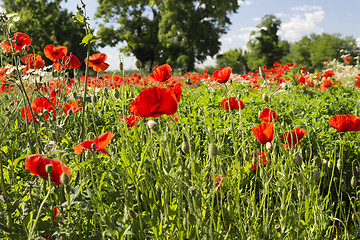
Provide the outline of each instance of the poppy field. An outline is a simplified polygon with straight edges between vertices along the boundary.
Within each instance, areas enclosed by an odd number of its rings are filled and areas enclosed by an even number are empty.
[[[343,62],[328,61],[325,70],[311,73],[295,63],[280,64],[276,61],[273,66],[263,66],[244,75],[232,73],[231,66],[218,69],[211,74],[207,71],[174,76],[171,66],[167,64],[156,66],[150,74],[143,73],[124,76],[120,71],[109,75],[103,72],[109,67],[104,53],[91,54],[85,60],[68,53],[65,46],[46,45],[43,54],[54,64],[47,66],[40,55],[30,52],[31,39],[27,34],[19,32],[0,44],[6,64],[0,68],[1,83],[0,94],[0,237],[10,239],[353,239],[360,236],[360,191],[358,179],[360,172],[360,150],[359,146],[360,116],[360,78],[359,63],[345,56]],[[77,69],[86,64],[86,76],[77,76]],[[87,76],[89,67],[96,72],[97,76]]]

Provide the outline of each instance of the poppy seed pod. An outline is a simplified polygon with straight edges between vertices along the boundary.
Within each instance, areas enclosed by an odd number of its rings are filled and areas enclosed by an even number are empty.
[[[119,70],[122,72],[124,69],[124,63],[121,61],[120,60],[119,66]]]
[[[47,172],[50,176],[53,171],[53,165],[51,164],[47,164],[45,167],[46,172]]]
[[[150,120],[147,122],[147,126],[150,130],[155,131],[159,130],[158,129],[158,126],[156,122],[152,120]]]
[[[208,150],[209,156],[213,157],[212,156],[216,157],[218,153],[218,151],[217,147],[214,143],[210,143]]]

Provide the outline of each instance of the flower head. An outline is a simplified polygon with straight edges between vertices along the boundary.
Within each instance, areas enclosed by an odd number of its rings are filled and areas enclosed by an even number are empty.
[[[70,171],[68,167],[63,163],[59,160],[55,160],[44,157],[40,155],[30,155],[32,156],[28,156],[25,160],[25,168],[33,174],[43,178],[43,179],[48,180],[48,174],[46,171],[46,165],[50,164],[54,167],[50,175],[51,181],[55,183],[56,185],[60,185],[63,184],[60,179],[61,176],[64,172],[70,179]]]
[[[149,80],[161,82],[164,82],[170,78],[171,78],[172,75],[171,74],[172,68],[167,64],[163,64],[165,65],[158,66],[153,69],[153,73],[148,76]]]
[[[222,100],[221,105],[224,111],[225,109],[226,111],[238,109],[240,108],[243,109],[245,108],[245,104],[240,100],[236,100],[238,99],[235,97],[230,97]]]
[[[232,68],[230,67],[225,67],[227,68],[222,68],[218,69],[213,73],[213,77],[215,80],[216,81],[220,83],[225,83],[230,79],[230,75],[232,71]]]
[[[355,132],[360,131],[360,118],[354,115],[348,115],[350,114],[346,115],[336,115],[332,116],[329,120],[329,126],[336,129],[340,132],[338,133],[353,131]]]
[[[2,50],[7,53],[12,51],[11,46],[12,46],[15,53],[25,50],[28,51],[31,44],[31,40],[29,36],[27,34],[19,32],[15,33],[11,42],[13,43],[11,44],[8,42],[2,42],[1,45]]]
[[[306,133],[305,129],[301,128],[295,128],[297,129],[287,132],[283,133],[280,137],[282,139],[286,142],[284,146],[284,147],[289,148],[291,148],[295,146],[300,142],[303,137],[305,137]]]
[[[89,58],[89,67],[92,67],[94,71],[98,72],[105,71],[109,66],[109,64],[105,62],[107,58],[107,55],[104,53],[98,53],[91,55]],[[84,61],[85,63],[87,62],[87,58],[86,57]]]
[[[268,108],[265,108],[259,115],[260,121],[263,122],[268,122],[277,121],[279,120],[275,111]]]
[[[44,49],[44,53],[47,58],[56,63],[58,63],[62,61],[67,54],[67,48],[66,46],[62,46],[56,47],[55,45],[51,44],[49,45],[47,45]]]
[[[111,140],[113,137],[113,133],[111,132],[106,132],[101,135],[97,137],[93,140],[89,140],[85,141],[80,144],[76,146],[75,145],[74,152],[76,154],[81,154],[84,148],[93,151],[99,151],[111,156],[105,149],[105,148]]]
[[[154,86],[147,89],[143,89],[137,97],[131,103],[131,108],[133,112],[136,116],[147,118],[148,117],[158,117],[164,115],[164,114],[169,115],[173,115],[177,110],[178,102],[174,93],[170,89]]]
[[[262,123],[252,128],[252,131],[255,136],[261,144],[267,144],[265,143],[270,142],[273,140],[274,128],[274,123]]]

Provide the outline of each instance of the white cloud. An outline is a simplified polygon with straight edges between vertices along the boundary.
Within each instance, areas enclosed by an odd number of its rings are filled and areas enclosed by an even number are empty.
[[[243,41],[248,42],[248,41],[250,38],[250,33],[252,32],[247,32],[249,33],[240,34],[236,35],[235,38],[241,41]]]
[[[303,5],[305,6],[301,6],[293,7],[292,6],[291,11],[303,11],[307,12],[312,11],[317,11],[322,10],[322,7],[321,6],[317,6]]]
[[[227,44],[232,42],[233,41],[233,37],[229,36],[224,36],[220,38],[220,42],[224,43],[222,44]]]
[[[260,17],[255,17],[251,20],[256,21],[261,21],[262,18]]]
[[[319,34],[323,32],[322,28],[317,25],[324,20],[325,11],[321,8],[323,7],[306,5],[304,6],[294,7],[290,9],[295,12],[289,20],[289,21],[282,23],[279,33],[282,38],[289,40],[297,40],[306,35],[313,33]],[[304,13],[297,13],[302,12]]]
[[[252,2],[248,0],[241,1],[243,0],[238,0],[238,4],[241,5],[251,5]]]
[[[241,27],[240,26],[239,31],[254,31],[258,28],[254,27]]]
[[[360,37],[357,37],[356,40],[357,46],[360,47]]]

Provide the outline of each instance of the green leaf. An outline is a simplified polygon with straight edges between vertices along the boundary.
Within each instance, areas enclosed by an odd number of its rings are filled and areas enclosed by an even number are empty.
[[[82,40],[81,44],[87,45],[87,44],[91,42],[91,40],[95,37],[91,34],[89,34],[85,36]]]
[[[85,19],[82,15],[78,14],[76,14],[76,17],[77,19],[80,23],[84,23]]]

